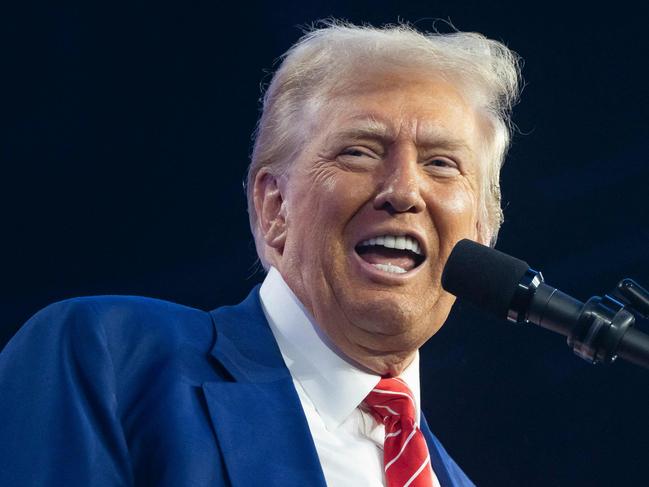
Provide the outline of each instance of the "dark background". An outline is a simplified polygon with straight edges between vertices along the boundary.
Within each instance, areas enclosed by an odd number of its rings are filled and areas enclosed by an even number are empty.
[[[621,277],[630,276],[649,286],[649,214],[646,205],[649,182],[649,115],[647,10],[614,2],[606,7],[486,2],[358,1],[353,4],[337,0],[307,5],[304,1],[225,5],[214,2],[69,4],[2,9],[0,17],[1,72],[5,87],[0,93],[2,273],[0,346],[37,310],[53,301],[75,296],[112,293],[149,295],[207,309],[239,301],[261,277],[256,269],[242,186],[259,106],[260,84],[266,82],[275,60],[300,36],[298,26],[329,15],[376,24],[404,19],[430,30],[433,18],[449,19],[461,30],[478,31],[505,42],[525,59],[525,90],[514,117],[519,129],[502,176],[506,220],[497,246],[542,270],[548,282],[581,299],[608,292]],[[431,426],[460,465],[479,486],[649,486],[649,372],[624,363],[593,367],[572,354],[558,334],[500,323],[460,303],[444,329],[424,347],[422,358],[423,404]]]

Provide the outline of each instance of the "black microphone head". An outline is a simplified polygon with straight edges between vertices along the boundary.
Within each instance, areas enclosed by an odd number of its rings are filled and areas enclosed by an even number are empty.
[[[506,318],[511,303],[518,284],[529,267],[526,262],[470,240],[464,239],[457,243],[449,257],[442,275],[442,285],[444,289],[457,297],[468,301],[479,308],[494,314],[500,318]]]

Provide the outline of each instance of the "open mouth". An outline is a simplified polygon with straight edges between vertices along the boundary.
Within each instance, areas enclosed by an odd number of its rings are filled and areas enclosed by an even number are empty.
[[[402,235],[382,235],[363,241],[356,245],[355,249],[358,255],[365,261],[378,269],[388,273],[401,274],[408,272],[419,266],[426,259],[421,245],[414,237]]]

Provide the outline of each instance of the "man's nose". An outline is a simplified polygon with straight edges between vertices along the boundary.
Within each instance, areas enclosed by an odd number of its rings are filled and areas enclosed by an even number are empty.
[[[394,213],[403,213],[407,212],[418,213],[424,210],[426,205],[421,192],[424,175],[420,171],[416,151],[404,150],[386,160],[383,169],[379,190],[374,200],[374,208],[378,210],[384,210]]]

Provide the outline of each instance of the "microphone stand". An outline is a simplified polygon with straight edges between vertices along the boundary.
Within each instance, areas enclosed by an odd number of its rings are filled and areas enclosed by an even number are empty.
[[[585,303],[576,327],[568,338],[568,344],[577,355],[593,363],[611,363],[619,357],[642,367],[649,368],[649,336],[633,328],[636,318],[635,314],[646,316],[649,312],[649,293],[631,279],[626,278],[619,282],[613,293],[616,296],[593,297]]]
[[[583,303],[544,283],[541,273],[529,269],[518,287],[508,319],[519,323],[530,322],[566,336],[568,345],[576,355],[594,364],[614,362],[618,357],[643,367],[649,369],[649,336],[633,328],[637,315],[644,318],[649,317],[649,292],[628,277],[620,281],[612,293],[603,297],[596,296]],[[536,300],[530,299],[533,294]]]

